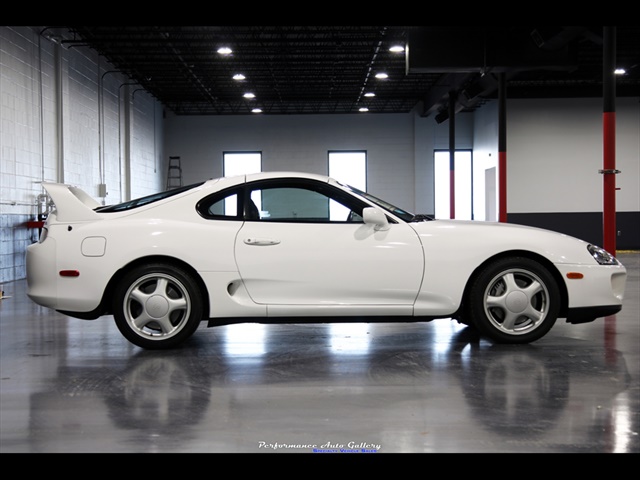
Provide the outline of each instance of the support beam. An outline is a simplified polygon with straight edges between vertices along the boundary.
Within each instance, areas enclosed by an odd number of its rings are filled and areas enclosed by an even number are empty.
[[[603,247],[612,254],[616,254],[616,174],[620,172],[616,171],[615,144],[616,139],[615,78],[616,40],[616,27],[604,27],[603,60],[603,168],[600,172],[603,176]]]

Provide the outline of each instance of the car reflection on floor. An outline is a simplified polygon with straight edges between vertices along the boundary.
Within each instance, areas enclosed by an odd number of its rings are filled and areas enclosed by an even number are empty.
[[[495,346],[478,339],[473,331],[450,322],[404,325],[385,324],[233,325],[201,331],[185,348],[167,352],[138,351],[129,357],[119,355],[105,362],[102,354],[96,354],[96,361],[69,357],[57,369],[50,388],[34,392],[30,399],[30,449],[49,452],[53,438],[63,439],[66,448],[82,451],[173,451],[258,452],[258,441],[278,434],[278,442],[284,446],[308,445],[311,440],[361,438],[388,451],[490,451],[500,445],[501,451],[580,451],[583,444],[598,451],[613,451],[617,446],[595,433],[619,423],[614,417],[629,381],[625,360],[619,353],[604,352],[602,347],[566,344],[562,350],[536,345]],[[119,441],[87,440],[86,430],[96,429]],[[73,333],[68,337],[71,345],[77,344]]]

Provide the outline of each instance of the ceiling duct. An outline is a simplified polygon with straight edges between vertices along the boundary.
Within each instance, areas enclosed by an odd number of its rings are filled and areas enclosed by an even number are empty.
[[[406,67],[407,74],[418,73],[442,73],[441,89],[432,88],[423,105],[423,117],[438,111],[437,120],[444,121],[448,117],[450,92],[456,92],[455,112],[473,109],[486,98],[497,92],[498,84],[494,74],[505,73],[508,79],[520,72],[539,70],[571,71],[577,68],[578,61],[576,51],[571,45],[571,41],[584,34],[585,27],[566,27],[553,33],[535,29],[528,34],[523,29],[467,27],[425,27],[409,31]]]

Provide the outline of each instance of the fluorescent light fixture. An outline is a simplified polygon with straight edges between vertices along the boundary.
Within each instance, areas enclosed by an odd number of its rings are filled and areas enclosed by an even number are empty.
[[[234,75],[233,76],[232,78],[237,81],[240,81],[245,80],[246,77],[243,74],[239,73]]]
[[[232,53],[232,52],[231,48],[227,47],[220,47],[216,52],[222,55],[228,55]]]
[[[386,79],[388,78],[388,74],[383,72],[380,72],[376,74],[375,77],[379,79]]]

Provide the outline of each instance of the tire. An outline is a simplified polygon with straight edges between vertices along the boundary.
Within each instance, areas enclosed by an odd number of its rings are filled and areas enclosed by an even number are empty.
[[[467,316],[482,335],[498,343],[520,344],[533,342],[546,335],[555,323],[560,309],[560,295],[558,285],[549,271],[536,261],[523,257],[503,258],[488,266],[476,277],[471,286],[467,300]]]
[[[166,349],[175,347],[190,337],[197,329],[202,319],[203,306],[197,284],[191,275],[180,268],[159,263],[138,267],[127,273],[119,283],[115,291],[113,309],[115,322],[122,335],[133,344],[146,349]]]

